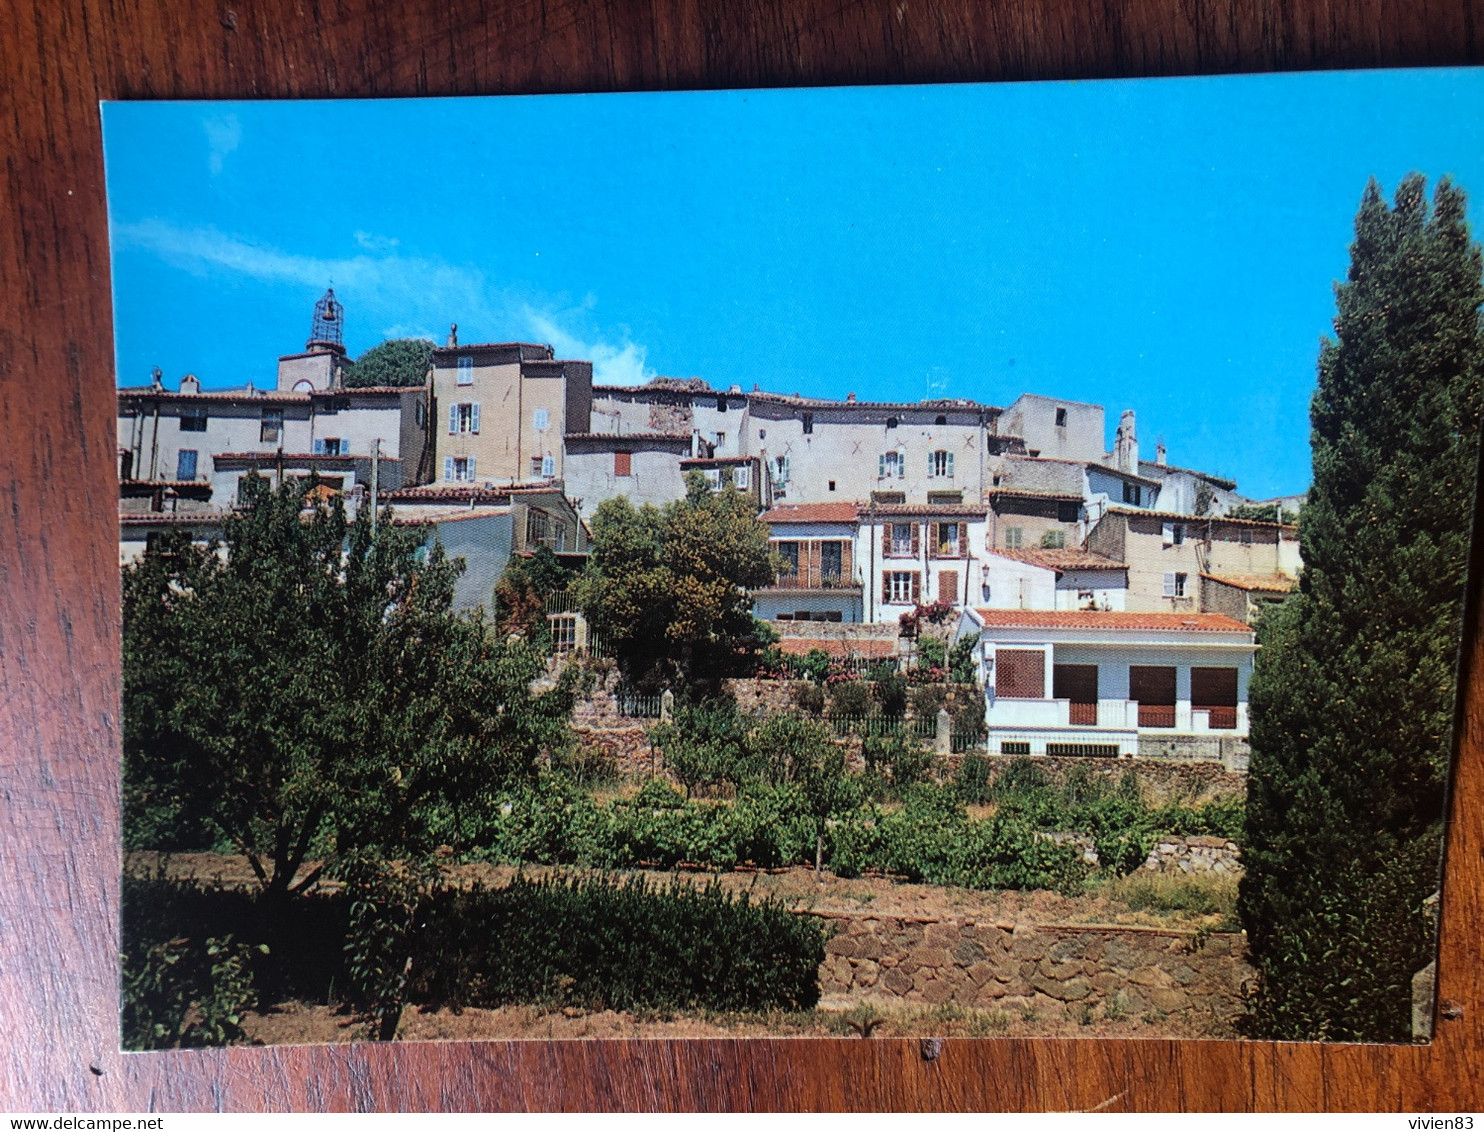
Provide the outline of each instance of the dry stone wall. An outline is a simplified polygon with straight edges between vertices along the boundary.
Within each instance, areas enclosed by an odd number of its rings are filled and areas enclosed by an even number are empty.
[[[1228,1025],[1243,1011],[1242,984],[1253,977],[1241,934],[1218,933],[1199,939],[1196,932],[1129,926],[1041,925],[830,914],[836,926],[819,973],[822,995],[827,998],[907,1002],[1048,1013],[1097,1009],[1101,1016],[1188,1016],[1205,1024]]]
[[[1240,848],[1236,842],[1225,838],[1199,835],[1162,837],[1155,845],[1141,869],[1149,871],[1175,873],[1215,873],[1238,874],[1243,871],[1239,862]]]

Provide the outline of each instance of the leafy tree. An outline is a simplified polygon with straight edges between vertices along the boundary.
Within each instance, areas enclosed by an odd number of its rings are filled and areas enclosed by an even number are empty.
[[[1252,520],[1267,522],[1276,522],[1278,517],[1278,506],[1275,502],[1265,504],[1243,504],[1235,506],[1227,510],[1224,517],[1228,518]]]
[[[542,752],[563,741],[570,697],[565,687],[534,697],[529,685],[543,669],[539,654],[500,642],[481,620],[452,613],[453,584],[461,566],[424,547],[424,532],[371,521],[368,508],[349,524],[339,503],[314,502],[313,483],[286,482],[276,491],[256,475],[246,482],[244,511],[225,520],[223,544],[199,549],[183,538],[166,538],[124,573],[124,733],[126,774],[134,803],[163,803],[210,822],[247,860],[270,897],[305,889],[316,874],[298,877],[311,852],[339,861],[382,852],[404,856],[431,849],[434,813],[452,811],[455,827],[501,785],[531,772]]]
[[[1258,1034],[1275,1038],[1403,1040],[1409,1036],[1409,980],[1429,959],[1434,941],[1422,901],[1436,889],[1481,409],[1481,261],[1466,224],[1464,193],[1444,179],[1429,210],[1420,175],[1406,177],[1389,209],[1372,181],[1357,215],[1347,282],[1337,287],[1336,337],[1321,346],[1318,385],[1311,407],[1314,481],[1298,525],[1305,566],[1298,592],[1263,618],[1251,693],[1252,751],[1240,910],[1261,979],[1251,1024]]]
[[[394,339],[385,341],[367,350],[344,371],[343,384],[348,388],[385,387],[416,387],[426,384],[435,343],[425,339]]]
[[[576,584],[577,600],[590,622],[609,643],[630,680],[678,677],[685,683],[713,679],[745,665],[743,658],[765,643],[756,633],[747,590],[771,582],[777,565],[768,545],[768,531],[745,494],[732,491],[712,492],[701,474],[687,475],[687,498],[658,508],[648,505],[636,508],[623,496],[603,502],[593,517],[589,568]]]
[[[663,753],[668,767],[685,788],[687,798],[697,786],[717,786],[726,781],[736,785],[749,777],[746,732],[734,699],[718,697],[682,706],[676,710],[673,722],[659,724],[651,732],[652,741]]]
[[[550,594],[564,589],[572,573],[563,567],[549,548],[542,546],[528,557],[512,556],[495,587],[497,627],[502,635],[518,634],[524,639],[545,646],[549,639],[546,612],[546,601]]]

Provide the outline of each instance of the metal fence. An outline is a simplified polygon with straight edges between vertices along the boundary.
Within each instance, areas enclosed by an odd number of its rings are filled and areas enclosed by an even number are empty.
[[[932,738],[936,732],[936,722],[931,718],[910,720],[903,717],[868,716],[853,714],[832,714],[824,717],[836,736],[879,737],[898,735],[905,737]]]
[[[614,696],[618,715],[622,717],[649,719],[658,719],[661,715],[661,694],[641,695],[621,688]]]

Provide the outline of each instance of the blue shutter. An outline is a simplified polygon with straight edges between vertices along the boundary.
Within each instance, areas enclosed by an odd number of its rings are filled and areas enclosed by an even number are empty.
[[[946,454],[946,475],[951,478],[954,474],[954,455],[951,451]]]
[[[472,456],[468,458],[468,481],[473,482],[476,478],[476,459]]]
[[[323,438],[316,438],[313,443],[313,454],[322,455],[325,453],[325,442]]]
[[[450,435],[455,435],[458,431],[458,409],[459,407],[457,403],[450,403],[449,408],[449,421],[448,430]]]
[[[446,456],[444,463],[444,471],[443,478],[445,482],[452,482],[454,475],[454,461],[452,456]]]
[[[471,405],[471,432],[478,433],[480,429],[480,406],[478,402]]]

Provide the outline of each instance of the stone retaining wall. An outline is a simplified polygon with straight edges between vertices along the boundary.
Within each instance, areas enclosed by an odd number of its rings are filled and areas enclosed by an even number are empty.
[[[994,773],[1001,773],[1009,763],[1018,758],[1028,759],[1059,783],[1073,767],[1081,768],[1091,775],[1115,785],[1128,770],[1135,771],[1144,789],[1163,796],[1235,795],[1245,797],[1247,786],[1246,775],[1234,772],[1215,762],[1173,762],[1156,760],[1051,756],[1006,756],[995,753],[987,756]],[[954,769],[962,758],[955,755],[949,765]]]
[[[1166,738],[1145,735],[1139,738],[1138,757],[1142,760],[1196,761],[1217,762],[1233,772],[1246,772],[1250,761],[1250,744],[1246,738],[1233,736],[1185,736]]]
[[[1245,943],[1241,934],[1217,933],[1200,940],[1193,931],[1123,926],[1041,925],[849,915],[826,915],[837,925],[818,975],[824,998],[908,1002],[1055,1013],[1096,1011],[1095,1017],[1158,1015],[1183,1016],[1220,1027],[1228,1025],[1243,1011],[1242,986],[1254,973],[1244,959]]]
[[[1193,835],[1188,837],[1171,836],[1162,838],[1154,847],[1141,869],[1148,871],[1190,873],[1202,872],[1240,874],[1243,870],[1239,862],[1240,849],[1236,841],[1212,836]]]

